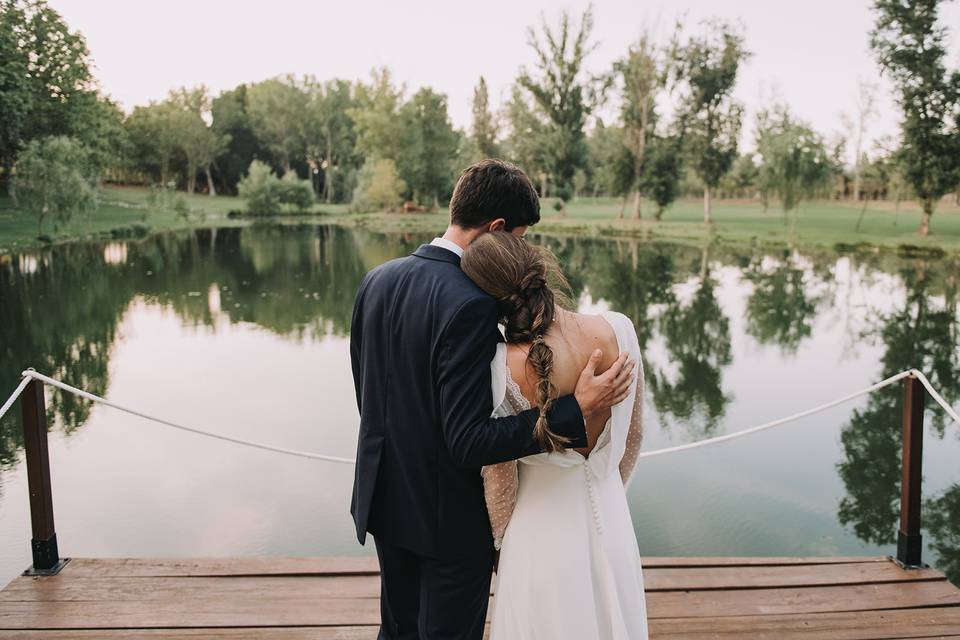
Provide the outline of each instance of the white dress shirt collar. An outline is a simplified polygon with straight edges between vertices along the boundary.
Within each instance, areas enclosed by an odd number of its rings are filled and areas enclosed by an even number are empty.
[[[452,252],[460,258],[463,257],[464,250],[457,244],[451,241],[441,237],[437,237],[432,240],[431,245],[440,247],[448,250]]]

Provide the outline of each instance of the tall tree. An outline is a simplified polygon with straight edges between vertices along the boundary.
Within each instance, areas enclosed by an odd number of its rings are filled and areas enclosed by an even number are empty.
[[[81,139],[92,115],[100,114],[99,99],[91,71],[91,64],[85,39],[79,32],[71,31],[59,13],[42,0],[0,0],[0,158],[5,176],[9,177],[18,152],[30,140],[47,136],[66,135]]]
[[[793,117],[786,106],[776,105],[768,109],[761,110],[757,116],[757,149],[762,159],[762,163],[759,169],[760,181],[767,195],[772,193],[779,196],[784,213],[794,210],[803,199],[813,197],[817,188],[825,184],[829,178],[830,163],[822,138],[807,124]]]
[[[482,75],[474,91],[472,110],[472,135],[479,154],[484,158],[491,158],[498,157],[500,153],[497,141],[497,125],[489,106],[489,97],[487,83]]]
[[[268,153],[254,134],[247,109],[247,85],[241,84],[231,90],[225,91],[211,101],[212,129],[219,138],[225,141],[226,145],[216,159],[215,164],[221,187],[230,192],[235,192],[238,183],[254,159],[268,157]]]
[[[532,179],[540,181],[541,196],[548,196],[546,181],[547,164],[545,147],[546,127],[545,121],[538,107],[530,105],[523,88],[516,84],[511,89],[510,98],[503,108],[503,117],[508,126],[507,134],[504,141],[505,153],[508,159],[529,174]]]
[[[658,58],[659,52],[652,38],[648,33],[644,33],[636,43],[631,46],[626,56],[614,64],[614,69],[621,86],[621,116],[625,134],[625,141],[634,159],[634,197],[633,216],[637,219],[641,219],[641,192],[640,183],[643,177],[643,168],[648,137],[652,135],[655,122],[655,104],[657,93],[665,84],[664,66]]]
[[[542,20],[542,39],[532,27],[528,29],[529,44],[535,52],[537,60],[535,75],[523,68],[518,79],[518,84],[528,91],[546,117],[547,123],[544,139],[547,169],[554,184],[554,193],[564,201],[570,198],[573,177],[577,169],[585,166],[587,153],[584,130],[584,126],[597,101],[596,87],[584,70],[584,60],[595,47],[589,42],[593,24],[592,8],[588,8],[582,15],[579,25],[573,25],[569,13],[563,12],[558,29],[553,30]]]
[[[209,95],[205,86],[200,86],[191,89],[183,88],[171,91],[169,99],[176,118],[175,131],[179,147],[186,160],[186,174],[187,190],[191,195],[195,190],[197,173],[202,169],[207,180],[209,196],[216,195],[210,167],[215,159],[230,141],[222,137],[230,134],[220,134],[207,124],[211,107]]]
[[[960,71],[947,72],[944,60],[946,53],[946,28],[938,25],[938,10],[944,0],[875,0],[876,24],[870,35],[870,43],[882,69],[897,87],[899,105],[903,113],[901,155],[906,178],[921,202],[923,211],[919,234],[925,236],[930,233],[930,220],[941,197],[955,188],[960,178]]]
[[[179,113],[168,100],[163,102],[152,102],[146,106],[137,106],[126,120],[124,125],[131,144],[134,165],[141,171],[155,179],[165,188],[171,180],[174,164],[180,152],[180,139],[178,131],[179,121]]]
[[[408,134],[399,116],[405,90],[403,86],[397,87],[393,82],[391,74],[386,67],[372,70],[370,83],[357,83],[355,106],[347,111],[354,122],[357,139],[357,148],[365,158],[375,157],[393,160],[399,166],[402,162]]]
[[[323,180],[321,196],[327,204],[333,201],[337,176],[354,159],[356,139],[353,120],[348,113],[354,104],[351,83],[344,80],[332,80],[322,84],[313,78],[306,78],[304,84],[304,90],[307,96],[307,109],[305,114],[303,135],[308,164],[316,176],[322,172]]]
[[[441,197],[446,197],[452,187],[453,171],[451,160],[457,151],[458,138],[448,118],[446,97],[428,88],[422,88],[400,110],[401,120],[409,136],[409,144],[399,167],[401,175],[413,192],[414,199],[436,207]]]
[[[296,84],[292,75],[279,78],[274,78],[250,86],[247,92],[247,108],[252,129],[257,137],[273,155],[284,173],[290,171],[292,158],[302,156],[301,120],[304,116],[306,99],[305,95]]]
[[[674,45],[674,74],[687,87],[680,106],[680,118],[692,167],[704,184],[704,221],[709,224],[712,220],[711,195],[737,156],[738,141],[742,122],[743,106],[731,96],[740,67],[749,55],[740,29],[727,22],[714,20],[704,23],[704,34],[690,37],[684,46]]]

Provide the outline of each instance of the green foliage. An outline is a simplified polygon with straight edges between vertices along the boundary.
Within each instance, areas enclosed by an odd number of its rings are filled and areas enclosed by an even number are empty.
[[[740,66],[749,56],[740,29],[731,24],[719,21],[709,21],[704,26],[704,34],[689,38],[685,45],[675,44],[673,54],[673,73],[678,81],[685,86],[685,94],[681,101],[679,119],[691,164],[708,189],[715,189],[736,158],[742,120],[743,106],[731,96]],[[705,213],[709,222],[709,208]]]
[[[660,220],[665,209],[671,205],[677,198],[682,169],[682,156],[679,145],[675,139],[663,137],[655,137],[648,140],[641,176],[638,186],[642,193],[653,200],[657,207],[656,219]]]
[[[352,209],[359,212],[378,211],[390,211],[399,206],[402,200],[402,195],[408,187],[400,177],[392,160],[386,159],[368,159],[359,172],[357,185],[353,195]]]
[[[504,143],[504,153],[509,160],[525,170],[533,180],[547,172],[546,127],[540,110],[530,105],[522,87],[516,84],[511,87],[510,97],[504,108],[504,118],[509,126]]]
[[[598,88],[584,70],[584,60],[595,47],[589,41],[593,26],[592,8],[588,8],[582,15],[579,26],[572,25],[570,15],[564,11],[558,28],[554,31],[544,21],[541,28],[542,39],[532,27],[528,31],[529,44],[536,54],[536,75],[523,68],[517,82],[534,99],[539,111],[545,118],[545,125],[539,133],[542,137],[542,159],[555,187],[554,195],[567,199],[572,189],[572,179],[577,169],[585,167],[587,152],[584,130],[585,122],[598,101]]]
[[[118,112],[116,107],[98,95],[92,75],[87,45],[82,35],[69,29],[59,13],[40,0],[0,0],[0,162],[9,178],[18,153],[31,140],[52,136],[68,135],[86,146],[91,153],[87,161],[102,164],[118,143]]]
[[[777,106],[772,109],[762,111],[758,114],[757,139],[758,151],[762,161],[758,171],[758,179],[764,192],[778,195],[784,212],[792,210],[804,199],[813,197],[817,188],[826,184],[830,171],[830,164],[822,138],[805,123],[793,118],[785,106]]]
[[[624,133],[621,127],[606,127],[599,121],[588,139],[588,150],[589,164],[593,171],[594,186],[602,193],[622,197],[627,195],[635,185],[634,158],[631,152],[624,144]]]
[[[413,192],[415,201],[432,205],[436,204],[441,196],[447,197],[452,190],[454,173],[451,160],[455,155],[459,139],[450,122],[447,112],[446,97],[428,88],[422,88],[401,109],[400,114],[402,123],[408,137],[408,142],[402,158],[395,161],[402,177]]]
[[[270,79],[250,86],[247,90],[247,111],[252,131],[278,162],[284,173],[290,171],[292,158],[298,155],[302,147],[301,128],[301,121],[306,108],[306,96],[295,84],[293,77],[288,75],[283,77]]]
[[[947,71],[944,61],[946,54],[946,29],[938,25],[938,10],[944,0],[876,0],[873,6],[878,20],[870,36],[870,42],[882,69],[894,83],[899,93],[898,102],[903,112],[901,158],[905,177],[923,204],[925,214],[919,231],[923,235],[929,234],[929,218],[933,214],[936,202],[945,194],[955,189],[960,179],[960,70]]]
[[[481,76],[477,86],[474,90],[472,109],[472,137],[478,153],[478,159],[499,157],[500,151],[497,141],[497,125],[489,106],[489,95],[485,78]]]
[[[31,141],[19,156],[13,191],[17,206],[25,212],[37,218],[37,235],[42,232],[43,222],[48,218],[52,218],[56,224],[66,223],[74,216],[89,210],[96,204],[96,194],[89,152],[73,139],[63,136],[53,136]]]
[[[314,205],[314,195],[309,181],[299,180],[294,173],[289,172],[281,179],[276,176],[268,165],[258,160],[253,160],[246,175],[238,185],[240,197],[247,199],[247,210],[254,215],[276,215],[281,213],[285,207],[298,212],[308,211]]]
[[[348,113],[355,103],[350,83],[344,80],[333,80],[323,84],[311,77],[304,80],[303,88],[307,96],[306,111],[304,115],[303,134],[306,156],[313,175],[323,174],[323,199],[329,203],[335,199],[337,185],[349,174],[356,162],[356,134],[353,120]]]
[[[347,112],[354,121],[357,139],[357,148],[365,158],[376,157],[390,159],[398,166],[401,162],[407,141],[407,133],[399,114],[403,101],[404,88],[394,86],[389,70],[385,67],[373,70],[370,84],[359,83],[356,88],[355,106]]]

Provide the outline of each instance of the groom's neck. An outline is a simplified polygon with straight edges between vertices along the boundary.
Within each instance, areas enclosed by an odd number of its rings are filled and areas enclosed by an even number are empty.
[[[450,225],[441,238],[453,242],[465,250],[482,232],[480,229],[465,229],[456,225]]]

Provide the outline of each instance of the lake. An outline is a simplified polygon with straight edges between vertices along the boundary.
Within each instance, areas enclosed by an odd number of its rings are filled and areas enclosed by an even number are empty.
[[[34,253],[0,256],[0,395],[6,398],[27,366],[117,402],[205,430],[284,447],[353,457],[358,423],[348,352],[350,317],[356,287],[367,270],[391,258],[408,254],[429,237],[306,225],[256,225],[166,234],[136,241],[76,243]],[[912,366],[921,369],[951,404],[960,400],[960,260],[863,252],[702,248],[619,239],[530,236],[558,254],[581,310],[621,310],[636,322],[647,374],[644,451],[740,430],[835,399]],[[356,543],[348,510],[353,467],[253,449],[178,431],[48,389],[53,499],[62,556],[355,555],[374,553]],[[897,386],[745,439],[641,461],[628,493],[642,555],[873,555],[894,553],[899,502],[901,386]],[[928,401],[924,449],[925,559],[960,582],[960,430]],[[28,497],[18,408],[0,422],[0,578],[4,583],[31,564]]]

